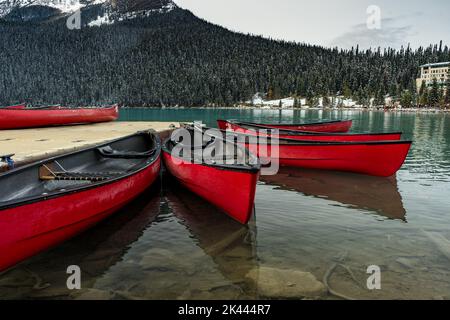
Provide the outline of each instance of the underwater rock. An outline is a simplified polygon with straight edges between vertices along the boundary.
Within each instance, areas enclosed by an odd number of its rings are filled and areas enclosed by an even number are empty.
[[[258,292],[260,296],[270,298],[292,299],[311,298],[321,297],[326,294],[326,287],[310,273],[296,270],[281,269],[266,267],[261,267],[256,269],[252,269],[246,276],[250,280],[254,281],[257,286]]]

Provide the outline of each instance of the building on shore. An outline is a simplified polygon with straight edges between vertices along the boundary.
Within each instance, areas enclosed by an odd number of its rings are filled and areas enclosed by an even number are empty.
[[[420,77],[416,79],[417,92],[419,91],[423,83],[428,87],[433,83],[434,79],[436,79],[438,83],[443,86],[447,80],[450,67],[450,62],[443,62],[439,63],[433,63],[427,64],[420,66]]]

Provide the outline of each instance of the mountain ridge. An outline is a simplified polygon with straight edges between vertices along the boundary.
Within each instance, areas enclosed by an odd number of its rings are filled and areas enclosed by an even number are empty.
[[[139,15],[143,16],[155,13],[162,13],[169,12],[177,7],[175,3],[171,0],[0,0],[0,19],[16,22],[45,22],[55,17],[66,17],[71,15],[79,10],[88,14],[89,19],[93,16],[92,12],[98,13],[96,20],[83,21],[85,26],[90,26],[90,24],[97,26],[101,24],[110,24],[121,20],[133,18]]]
[[[432,46],[415,50],[408,48],[399,51],[391,49],[368,51],[329,49],[317,46],[275,40],[234,32],[196,17],[192,12],[177,7],[163,14],[138,16],[93,28],[67,29],[65,19],[56,19],[42,24],[0,21],[0,79],[0,105],[19,102],[80,105],[117,103],[133,106],[151,106],[170,105],[199,106],[203,105],[224,106],[247,101],[257,92],[266,93],[269,100],[289,96],[302,96],[313,102],[315,96],[339,94],[354,97],[359,101],[373,97],[381,100],[387,94],[399,97],[405,89],[415,93],[415,80],[420,64],[450,60],[450,52],[447,46]],[[99,16],[94,10],[91,14],[91,22]],[[83,17],[88,17],[89,12],[82,12]]]

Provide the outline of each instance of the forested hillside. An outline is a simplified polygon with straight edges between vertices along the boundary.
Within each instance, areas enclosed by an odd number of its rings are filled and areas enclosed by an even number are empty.
[[[450,60],[450,52],[447,46],[438,45],[414,51],[406,49],[400,51],[388,50],[360,51],[356,48],[351,51],[332,50],[314,46],[276,41],[232,32],[201,20],[188,11],[177,8],[169,12],[98,27],[85,27],[80,30],[67,30],[65,19],[57,19],[41,24],[26,23],[0,22],[0,105],[24,101],[32,103],[57,103],[78,105],[119,103],[132,106],[178,105],[193,106],[212,105],[228,105],[247,100],[257,92],[268,92],[271,98],[294,95],[310,97],[340,92],[362,101],[372,96],[380,99],[386,94],[398,96],[406,89],[415,90],[415,80],[420,64]]]

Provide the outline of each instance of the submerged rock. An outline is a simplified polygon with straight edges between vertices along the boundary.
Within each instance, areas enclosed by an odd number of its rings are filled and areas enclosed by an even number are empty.
[[[255,282],[260,297],[288,299],[315,298],[326,294],[326,289],[324,285],[314,277],[311,273],[295,270],[282,269],[266,267],[262,267],[253,269],[247,274],[247,278]]]

